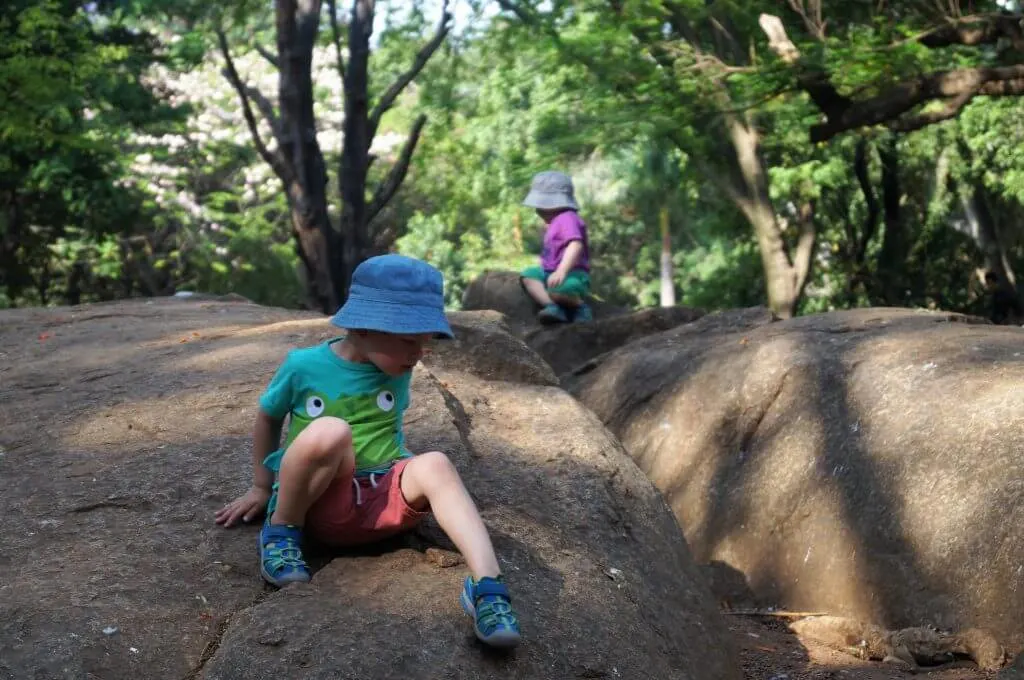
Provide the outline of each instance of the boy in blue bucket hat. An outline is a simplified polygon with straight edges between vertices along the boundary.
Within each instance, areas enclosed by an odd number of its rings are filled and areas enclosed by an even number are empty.
[[[240,520],[248,522],[267,508],[267,517],[259,536],[260,567],[263,578],[277,587],[312,578],[301,549],[304,534],[329,545],[353,545],[377,541],[416,526],[430,510],[465,558],[472,575],[467,577],[459,601],[473,619],[477,638],[495,647],[514,647],[520,640],[519,626],[487,530],[455,467],[443,452],[414,455],[406,449],[402,430],[403,414],[409,403],[411,373],[430,338],[453,336],[444,312],[443,275],[427,263],[393,253],[367,259],[355,269],[347,301],[330,321],[349,332],[315,347],[291,350],[262,395],[254,432],[253,460],[254,482],[249,491],[216,512],[216,521],[228,528]],[[290,416],[284,444],[278,448],[285,416]]]

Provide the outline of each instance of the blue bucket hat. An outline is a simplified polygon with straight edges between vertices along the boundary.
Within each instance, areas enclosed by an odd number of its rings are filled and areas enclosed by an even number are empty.
[[[429,333],[450,338],[454,337],[444,311],[443,276],[437,269],[423,261],[397,254],[387,254],[370,258],[360,263],[354,271],[347,300],[331,320],[332,324],[350,330],[371,330],[396,334],[416,334]]]

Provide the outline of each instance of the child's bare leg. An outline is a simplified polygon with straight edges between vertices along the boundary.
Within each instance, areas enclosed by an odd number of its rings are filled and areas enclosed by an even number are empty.
[[[556,293],[552,293],[548,295],[552,301],[560,306],[573,309],[580,306],[582,303],[582,299],[577,296],[560,294]]]
[[[476,507],[464,486],[455,468],[444,453],[432,452],[415,456],[406,465],[401,476],[401,490],[408,504],[414,508],[422,509],[429,505],[438,523],[463,555],[474,578],[478,580],[484,577],[496,577],[501,573],[489,535]]]
[[[542,306],[546,306],[554,303],[543,282],[535,279],[523,278],[522,284],[529,295],[538,304]]]
[[[276,509],[270,519],[270,524],[303,526],[307,510],[325,491],[334,478],[345,475],[351,476],[354,469],[354,454],[351,430],[344,420],[324,416],[313,421],[300,433],[288,448],[282,459],[278,476],[278,499]]]

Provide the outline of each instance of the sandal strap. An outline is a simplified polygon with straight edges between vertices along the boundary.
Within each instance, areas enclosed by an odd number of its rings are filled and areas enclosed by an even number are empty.
[[[500,596],[511,602],[511,598],[507,586],[503,582],[490,578],[483,578],[474,585],[474,599],[478,600],[482,597],[487,596]]]

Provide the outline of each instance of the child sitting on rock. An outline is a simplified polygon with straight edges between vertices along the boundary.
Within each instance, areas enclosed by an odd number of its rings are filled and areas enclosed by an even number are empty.
[[[541,308],[537,317],[543,324],[573,321],[591,321],[593,312],[585,301],[590,289],[589,244],[586,225],[579,215],[571,177],[558,171],[545,171],[534,176],[530,190],[523,204],[535,208],[538,215],[547,224],[539,265],[526,268],[520,274],[523,287]]]
[[[268,516],[259,534],[260,570],[264,580],[279,587],[312,579],[301,548],[304,535],[329,545],[352,545],[377,541],[417,526],[429,510],[463,555],[473,576],[467,577],[460,598],[462,608],[475,619],[475,636],[492,647],[513,647],[520,641],[519,626],[487,530],[455,467],[443,452],[414,455],[406,449],[402,428],[404,412],[409,403],[411,373],[429,340],[436,336],[453,337],[444,312],[442,274],[427,263],[391,253],[366,260],[355,269],[348,299],[331,321],[349,332],[317,346],[291,351],[260,398],[253,443],[253,484],[249,491],[216,512],[215,520],[226,527],[255,518],[266,508]],[[279,448],[284,417],[291,417],[283,446]]]

